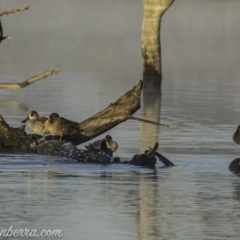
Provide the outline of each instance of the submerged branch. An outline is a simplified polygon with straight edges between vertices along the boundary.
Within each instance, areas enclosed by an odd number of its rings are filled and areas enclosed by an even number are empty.
[[[36,76],[32,77],[25,81],[21,83],[0,83],[0,89],[3,88],[8,88],[13,90],[17,92],[20,88],[23,88],[35,82],[43,79],[51,75],[56,74],[60,71],[59,68],[54,68],[56,69],[49,70],[43,73]]]
[[[28,6],[16,9],[10,10],[5,10],[1,12],[0,13],[0,17],[4,15],[8,15],[14,13],[18,13],[18,14],[23,12],[21,11],[27,10],[31,7],[30,6],[29,4]]]
[[[159,126],[169,127],[169,125],[167,124],[159,123],[144,119],[132,116],[131,114],[128,119],[136,120],[141,121],[147,123],[148,123]]]

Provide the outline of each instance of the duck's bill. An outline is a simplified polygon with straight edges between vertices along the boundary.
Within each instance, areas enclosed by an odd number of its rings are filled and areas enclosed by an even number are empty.
[[[22,120],[21,123],[26,123],[29,119],[28,115],[25,120],[24,118],[23,122]]]

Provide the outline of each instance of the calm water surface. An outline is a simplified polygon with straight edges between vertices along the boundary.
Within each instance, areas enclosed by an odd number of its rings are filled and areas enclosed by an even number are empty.
[[[75,160],[29,155],[14,155],[0,154],[0,228],[9,228],[10,224],[15,228],[62,229],[64,235],[61,239],[122,239],[153,239],[240,239],[240,178],[229,171],[228,166],[233,159],[239,156],[240,149],[232,140],[232,135],[239,123],[240,103],[240,69],[239,41],[240,43],[239,18],[240,1],[217,1],[177,0],[164,17],[162,28],[162,53],[164,74],[161,100],[157,92],[145,92],[142,101],[142,108],[134,115],[170,124],[170,128],[161,128],[130,120],[117,126],[108,132],[119,142],[119,149],[115,154],[123,159],[129,159],[135,154],[143,151],[148,147],[159,141],[159,151],[175,163],[175,167],[167,168],[158,163],[155,170],[126,165],[113,165],[105,166],[90,164],[78,164]],[[0,70],[1,82],[20,82],[43,71],[56,67],[62,69],[60,73],[32,85],[15,93],[9,90],[0,90],[0,112],[11,126],[19,126],[30,110],[36,110],[42,115],[47,116],[52,112],[58,112],[63,116],[76,121],[82,121],[109,105],[138,82],[142,75],[142,64],[140,46],[142,8],[141,1],[95,1],[31,0],[31,9],[21,14],[1,18],[5,33],[12,36],[12,40],[3,42],[0,47]],[[2,0],[0,4],[1,10],[27,5],[30,1],[22,0],[17,1]]]

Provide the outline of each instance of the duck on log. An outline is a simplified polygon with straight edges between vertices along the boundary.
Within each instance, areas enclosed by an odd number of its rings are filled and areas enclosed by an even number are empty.
[[[78,149],[76,146],[89,140],[109,130],[124,121],[131,119],[148,122],[156,125],[169,126],[166,124],[157,123],[131,116],[140,108],[140,98],[142,86],[142,79],[139,83],[130,90],[120,97],[119,97],[115,103],[111,103],[108,107],[91,117],[79,123],[80,132],[76,134],[59,136],[55,135],[48,135],[43,138],[42,136],[35,134],[26,134],[24,125],[18,128],[13,128],[9,126],[2,116],[0,118],[0,152],[23,153],[33,153],[45,155],[68,157],[74,158],[81,162],[109,163],[112,159],[109,155],[105,153],[104,149]],[[159,145],[157,145],[149,151],[153,153],[142,154],[149,160],[150,158],[149,165],[155,165],[153,158],[155,158],[155,153]],[[148,165],[146,160],[141,160],[140,154],[133,157],[132,163],[136,163],[136,165]],[[169,166],[174,165],[168,162]]]

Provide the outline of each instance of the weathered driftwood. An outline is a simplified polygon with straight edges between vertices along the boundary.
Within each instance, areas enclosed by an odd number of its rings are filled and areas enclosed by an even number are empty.
[[[62,141],[59,141],[59,136],[46,136],[44,140],[41,136],[34,134],[26,135],[23,127],[17,128],[11,128],[0,115],[0,152],[23,152],[57,156],[74,158],[81,162],[97,162],[106,163],[110,161],[104,154],[98,151],[88,150],[81,150],[74,146],[85,142],[107,131],[122,122],[132,118],[132,114],[137,111],[140,106],[140,97],[142,86],[142,80],[134,88],[121,96],[116,102],[111,104],[105,109],[101,111],[92,117],[78,124],[85,131],[79,134],[63,136]],[[144,155],[137,156],[132,160],[135,165],[155,165],[156,160],[154,160],[156,151],[159,145],[156,145],[153,149],[146,151]]]
[[[99,135],[112,128],[120,123],[125,121],[131,118],[132,114],[136,112],[140,107],[140,98],[142,87],[142,81],[139,81],[138,85],[135,86],[129,91],[117,99],[116,103],[111,103],[108,107],[91,117],[85,120],[79,124],[80,128],[84,130],[83,134],[91,139]]]
[[[158,123],[144,119],[138,118],[131,115],[136,112],[140,107],[140,97],[143,83],[140,79],[139,83],[130,90],[120,97],[119,97],[115,103],[111,103],[108,107],[91,117],[79,123],[79,127],[83,130],[85,130],[78,135],[77,134],[68,136],[63,136],[62,140],[71,141],[74,145],[78,145],[87,141],[109,130],[122,122],[130,119],[135,120],[141,121],[152,124],[162,126],[168,127],[167,124]],[[59,139],[59,136],[47,136],[46,139],[49,140],[55,140]]]
[[[31,7],[30,6],[29,4],[28,6],[16,9],[9,10],[5,10],[1,12],[0,13],[0,17],[4,15],[8,15],[13,13],[17,13],[18,14],[23,12],[21,11],[27,10]]]
[[[139,83],[130,90],[120,97],[119,97],[115,103],[111,103],[109,106],[93,116],[79,123],[79,127],[84,131],[80,134],[70,135],[66,135],[62,137],[62,140],[71,142],[75,145],[78,145],[87,141],[109,130],[114,127],[120,123],[132,118],[132,114],[137,111],[140,107],[140,98],[142,87],[142,80],[140,80]],[[60,136],[46,136],[46,140],[58,140]]]
[[[131,161],[132,164],[140,166],[148,166],[150,167],[155,166],[157,159],[157,158],[166,166],[174,166],[174,164],[169,160],[161,154],[157,152],[158,147],[158,143],[156,142],[153,148],[151,148],[149,147],[150,150],[145,150],[145,152],[139,155],[138,154],[133,157]]]
[[[100,112],[89,118],[80,123],[79,124],[80,128],[84,130],[83,135],[91,139],[101,134],[114,127],[120,123],[130,119],[142,121],[156,125],[163,126],[168,126],[167,124],[157,123],[143,119],[131,116],[140,108],[140,97],[143,83],[141,79],[138,84],[138,85],[134,86],[133,89],[127,92],[119,98],[117,100],[115,103],[112,103],[106,108]]]
[[[21,83],[0,83],[0,89],[3,88],[8,88],[13,90],[17,92],[20,88],[23,88],[35,82],[46,78],[51,75],[56,74],[60,71],[58,68],[57,68],[50,70],[46,71],[43,73],[36,76],[32,77],[25,81]]]

